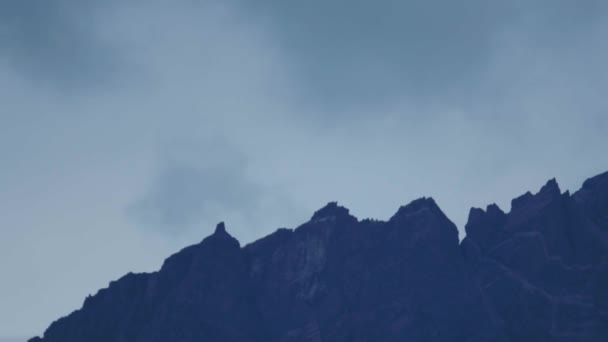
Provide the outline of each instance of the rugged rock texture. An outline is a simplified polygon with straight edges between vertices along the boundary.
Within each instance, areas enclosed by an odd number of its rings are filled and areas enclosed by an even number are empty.
[[[575,195],[561,192],[555,180],[551,180],[536,194],[527,193],[513,201],[511,213],[505,213],[495,205],[471,210],[465,238],[459,245],[457,229],[430,198],[422,198],[402,207],[389,221],[357,220],[344,208],[332,202],[315,213],[310,221],[293,230],[283,229],[242,248],[227,232],[221,222],[214,234],[168,258],[159,272],[148,274],[129,274],[85,300],[83,308],[53,323],[41,338],[34,338],[29,341],[60,342],[131,342],[258,341],[262,342],[349,341],[608,341],[608,172],[586,181]]]
[[[583,188],[573,195],[561,193],[556,181],[552,179],[536,194],[527,193],[512,201],[512,210],[507,215],[495,205],[488,206],[486,210],[472,208],[466,228],[466,236],[461,245],[465,257],[472,266],[472,273],[490,309],[493,319],[502,326],[510,341],[608,341],[608,172],[588,180],[584,183]]]

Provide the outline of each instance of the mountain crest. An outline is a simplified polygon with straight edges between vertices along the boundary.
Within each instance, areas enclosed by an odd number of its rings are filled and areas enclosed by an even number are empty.
[[[501,216],[505,215],[505,212],[496,204],[495,203],[488,205],[486,208],[486,213],[493,216]]]
[[[466,229],[468,234],[470,233],[468,229],[472,226],[477,224],[484,223],[492,222],[492,226],[499,226],[501,221],[502,223],[507,215],[497,204],[493,203],[486,207],[485,212],[483,209],[474,207],[470,209]]]
[[[536,194],[533,194],[529,191],[522,195],[516,198],[511,201],[511,209],[516,211],[521,208],[532,207],[539,205],[545,204],[551,202],[552,200],[561,196],[561,191],[557,182],[555,178],[551,178]]]
[[[390,221],[394,221],[398,219],[421,213],[426,211],[434,214],[438,214],[442,216],[445,216],[432,197],[423,197],[415,200],[404,206],[401,206],[398,210],[390,219]]]
[[[558,184],[556,179],[552,178],[541,188],[537,195],[550,196],[556,196],[561,195],[561,191]]]
[[[608,171],[588,179],[583,183],[583,187],[582,188],[586,190],[608,190]]]
[[[225,223],[222,221],[217,224],[213,234],[209,235],[208,237],[204,238],[200,245],[203,246],[207,246],[214,245],[214,248],[220,248],[225,246],[229,246],[232,248],[240,248],[240,244],[238,240],[228,233],[225,226]]]
[[[358,220],[353,216],[351,215],[348,209],[340,205],[336,202],[330,202],[314,213],[310,221],[314,223],[329,221],[345,220],[354,221]]]
[[[293,230],[282,229],[243,248],[227,231],[224,222],[218,223],[213,233],[198,244],[188,247],[168,258],[159,272],[127,275],[86,300],[82,308],[52,324],[42,338],[33,338],[31,342],[116,342],[217,341],[228,342],[397,341],[501,341],[572,341],[591,342],[607,340],[608,282],[608,177],[608,173],[589,179],[573,197],[562,194],[555,179],[549,180],[535,195],[529,192],[514,200],[514,209],[506,214],[494,203],[484,209],[472,208],[466,230],[468,235],[459,244],[457,228],[430,197],[419,198],[400,208],[390,221],[359,221],[335,201],[314,212],[309,222]]]

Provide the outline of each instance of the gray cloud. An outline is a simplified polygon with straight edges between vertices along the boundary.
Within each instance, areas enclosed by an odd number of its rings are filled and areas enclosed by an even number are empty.
[[[541,43],[566,47],[580,35],[584,35],[605,15],[606,5],[604,1],[589,1],[574,4],[570,1],[494,1],[472,0],[455,2],[414,0],[406,1],[309,1],[296,3],[288,1],[266,0],[254,2],[242,0],[243,5],[267,20],[278,33],[282,47],[286,49],[301,78],[303,91],[310,93],[316,101],[323,101],[325,105],[347,106],[370,102],[374,105],[401,97],[406,93],[410,101],[438,101],[438,96],[465,96],[476,89],[476,80],[487,64],[496,46],[496,39],[506,31],[519,27],[532,39]]]
[[[458,3],[431,1],[383,1],[376,3],[364,1],[313,1],[294,3],[269,0],[254,5],[246,1],[249,6],[256,7],[263,14],[270,12],[271,19],[277,26],[283,46],[289,51],[306,82],[307,89],[327,101],[351,102],[353,97],[379,101],[399,95],[403,90],[419,95],[442,92],[448,87],[470,79],[483,60],[494,31],[503,23],[495,19],[503,6],[493,6],[485,1]]]
[[[200,239],[200,227],[210,228],[220,221],[227,221],[229,231],[245,242],[259,238],[260,228],[269,229],[275,228],[301,213],[292,202],[292,196],[286,194],[280,187],[259,181],[251,173],[252,165],[247,156],[226,142],[205,140],[206,141],[174,143],[163,154],[160,158],[157,174],[153,177],[145,193],[127,208],[128,215],[137,222],[140,227],[175,237],[196,234]]]
[[[246,157],[238,152],[218,143],[209,142],[187,153],[183,153],[193,148],[187,144],[180,144],[175,151],[164,157],[158,174],[153,181],[151,187],[146,194],[129,208],[130,214],[140,221],[143,226],[176,233],[184,229],[191,229],[193,225],[198,225],[206,218],[217,217],[218,213],[237,208],[244,213],[250,213],[261,199],[263,189],[248,179]]]
[[[7,63],[29,77],[48,83],[52,86],[68,86],[72,91],[84,85],[89,87],[109,80],[111,73],[117,72],[120,56],[117,55],[115,47],[95,31],[95,25],[105,8],[93,1],[58,0],[54,1],[34,0],[30,1],[9,0],[0,2],[0,51]],[[112,2],[108,2],[105,7],[111,7]]]

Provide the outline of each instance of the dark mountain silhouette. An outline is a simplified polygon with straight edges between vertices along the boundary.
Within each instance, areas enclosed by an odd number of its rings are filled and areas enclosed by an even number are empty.
[[[60,342],[153,342],[236,341],[242,342],[361,341],[608,341],[608,172],[586,181],[581,189],[573,195],[561,192],[556,181],[551,179],[537,194],[528,193],[513,200],[511,213],[505,213],[495,205],[470,211],[465,237],[460,244],[457,229],[431,198],[421,198],[403,207],[388,221],[358,220],[345,208],[331,203],[314,213],[310,221],[293,230],[282,229],[243,248],[226,230],[221,222],[212,235],[168,258],[158,272],[147,274],[129,274],[85,300],[83,308],[53,323],[41,338],[37,337],[29,341]]]

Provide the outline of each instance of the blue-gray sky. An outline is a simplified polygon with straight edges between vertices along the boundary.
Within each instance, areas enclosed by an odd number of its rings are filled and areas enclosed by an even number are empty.
[[[85,297],[128,271],[155,271],[167,255],[208,235],[217,221],[226,220],[229,231],[245,244],[282,226],[295,227],[328,201],[337,200],[359,217],[389,218],[399,206],[421,196],[432,196],[462,231],[470,207],[496,202],[508,211],[510,199],[526,191],[538,189],[548,178],[557,177],[562,189],[576,190],[585,178],[608,169],[608,103],[604,93],[608,86],[608,3],[601,1],[532,0],[524,1],[365,1],[193,0],[161,1],[4,0],[0,2],[0,163],[0,336],[30,336],[41,333],[51,321],[79,307]]]

